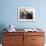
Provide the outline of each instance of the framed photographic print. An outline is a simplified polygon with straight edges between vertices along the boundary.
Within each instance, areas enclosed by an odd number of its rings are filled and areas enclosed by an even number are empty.
[[[34,21],[35,19],[35,9],[30,7],[20,7],[16,10],[18,10],[17,15],[18,15],[18,19],[17,17],[18,21]]]

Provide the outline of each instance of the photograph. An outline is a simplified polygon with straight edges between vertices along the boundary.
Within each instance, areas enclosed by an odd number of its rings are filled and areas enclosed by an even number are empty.
[[[25,8],[21,7],[23,8],[18,8],[18,14],[17,12],[18,16],[18,21],[33,21],[35,18],[35,9],[31,8]]]

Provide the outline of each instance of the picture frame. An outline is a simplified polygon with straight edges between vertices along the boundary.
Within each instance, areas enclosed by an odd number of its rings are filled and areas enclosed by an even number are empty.
[[[27,7],[20,7],[18,8],[17,9],[17,14],[18,16],[17,17],[18,21],[35,21],[35,8]]]

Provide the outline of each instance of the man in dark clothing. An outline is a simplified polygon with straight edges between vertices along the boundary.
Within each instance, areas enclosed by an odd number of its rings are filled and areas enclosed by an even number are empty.
[[[33,19],[33,13],[31,12],[30,14],[28,11],[27,15],[27,19]]]

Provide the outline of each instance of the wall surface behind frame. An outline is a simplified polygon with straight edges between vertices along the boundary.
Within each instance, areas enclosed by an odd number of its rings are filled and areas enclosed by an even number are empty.
[[[32,28],[30,27],[34,28],[41,27],[46,28],[46,7],[45,3],[46,5],[46,0],[0,0],[0,5],[1,3],[0,8],[1,8],[0,11],[1,9],[0,20],[0,25],[3,24],[6,26],[10,24],[12,24],[17,28],[23,28],[21,29],[26,28],[30,28],[28,27]],[[36,20],[32,22],[18,22],[17,19],[17,8],[20,7],[30,7],[35,8],[36,16]]]

